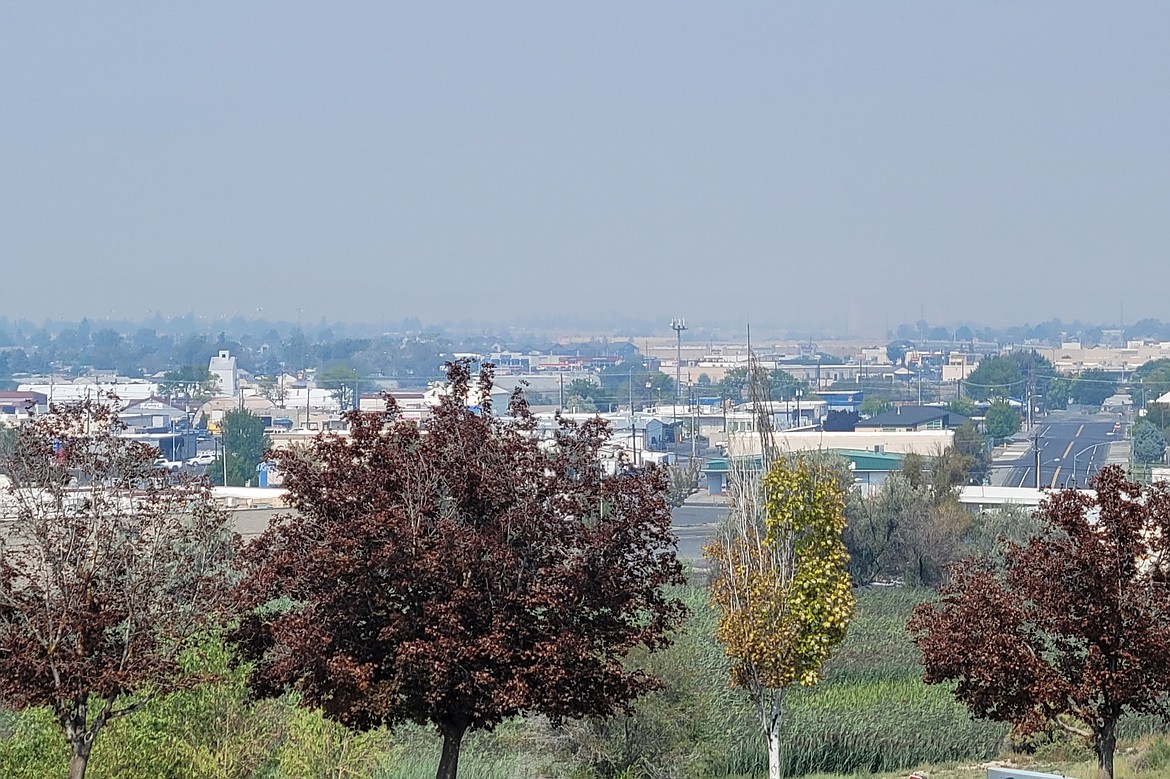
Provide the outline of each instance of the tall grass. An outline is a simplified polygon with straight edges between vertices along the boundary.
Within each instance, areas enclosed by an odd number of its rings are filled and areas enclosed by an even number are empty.
[[[973,719],[964,706],[955,702],[948,688],[923,684],[920,658],[904,627],[911,609],[932,591],[908,588],[876,588],[858,591],[857,611],[844,643],[827,665],[822,682],[811,688],[794,687],[789,693],[782,733],[784,772],[790,776],[818,773],[847,773],[906,769],[927,763],[990,758],[997,753],[1008,731],[1005,725]],[[752,739],[733,745],[721,770],[728,775],[766,775],[767,760],[765,746],[754,730]]]
[[[820,772],[848,773],[910,768],[924,763],[987,758],[996,754],[1007,732],[1005,725],[974,720],[944,687],[924,685],[919,655],[904,628],[911,609],[932,591],[901,588],[880,588],[858,592],[858,611],[842,647],[828,664],[823,682],[811,688],[794,688],[789,692],[782,736],[786,776]],[[576,723],[563,730],[577,749],[561,756],[587,770],[582,775],[604,777],[717,777],[767,774],[767,755],[756,716],[745,695],[728,689],[725,657],[720,646],[712,639],[714,615],[706,606],[704,590],[695,587],[687,596],[692,615],[683,633],[667,653],[636,658],[665,682],[666,688],[639,701],[634,714],[604,723]]]

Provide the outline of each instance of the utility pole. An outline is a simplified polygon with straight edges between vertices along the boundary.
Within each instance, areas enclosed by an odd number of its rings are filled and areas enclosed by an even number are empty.
[[[695,395],[695,389],[693,384],[689,384],[692,408],[692,423],[691,436],[692,440],[691,453],[691,462],[694,462],[697,454],[697,443],[699,423],[699,413],[698,404]]]
[[[686,322],[681,318],[671,319],[670,328],[676,332],[677,339],[676,356],[676,390],[673,411],[673,420],[676,462],[679,452],[678,417],[677,412],[681,396],[681,340],[682,332],[688,329]]]
[[[628,381],[629,393],[630,421],[632,454],[634,467],[637,467],[637,452],[636,427],[634,414],[633,395],[632,364],[629,369],[629,377]]]
[[[1032,375],[1032,364],[1030,359],[1028,366],[1025,399],[1027,405],[1025,417],[1028,431],[1030,431],[1034,428],[1033,409],[1033,401],[1032,399],[1034,391]]]

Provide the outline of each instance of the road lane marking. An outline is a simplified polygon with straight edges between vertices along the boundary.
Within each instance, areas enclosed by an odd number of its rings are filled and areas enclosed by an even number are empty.
[[[1061,459],[1066,459],[1071,451],[1075,442],[1071,440],[1070,441],[1065,451],[1062,455]]]
[[[1058,465],[1053,475],[1050,487],[1054,489],[1057,487],[1058,479],[1061,468],[1062,467]]]
[[[1078,428],[1075,434],[1074,433],[1074,438],[1079,437],[1083,431],[1085,426],[1083,422]]]

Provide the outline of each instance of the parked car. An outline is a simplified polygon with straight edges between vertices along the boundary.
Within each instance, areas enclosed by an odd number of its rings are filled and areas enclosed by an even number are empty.
[[[163,457],[160,457],[155,460],[154,465],[155,468],[163,469],[169,471],[176,471],[181,469],[185,464],[181,461],[175,461],[169,460]]]
[[[204,452],[188,459],[187,464],[191,466],[207,466],[214,462],[216,458],[213,454]]]

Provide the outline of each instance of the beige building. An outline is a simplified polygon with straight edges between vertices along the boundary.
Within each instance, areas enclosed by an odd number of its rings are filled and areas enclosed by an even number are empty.
[[[1063,343],[1060,347],[1022,347],[1028,349],[1034,348],[1037,353],[1049,360],[1059,373],[1076,373],[1089,368],[1098,368],[1123,373],[1128,373],[1152,360],[1170,358],[1170,342],[1148,344],[1140,341],[1129,341],[1125,347],[1084,347],[1078,342]]]
[[[955,352],[948,354],[947,362],[942,366],[941,379],[944,383],[953,383],[964,380],[978,367],[980,359],[978,355]]]

